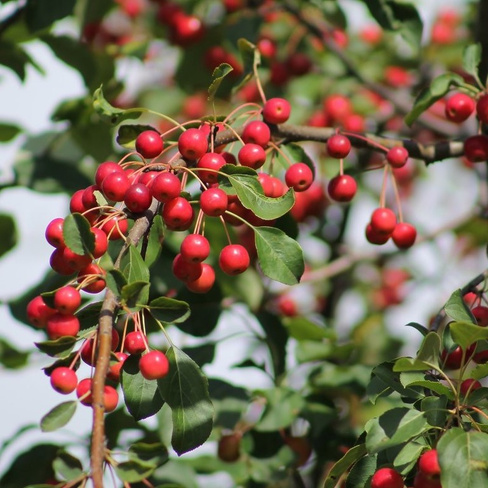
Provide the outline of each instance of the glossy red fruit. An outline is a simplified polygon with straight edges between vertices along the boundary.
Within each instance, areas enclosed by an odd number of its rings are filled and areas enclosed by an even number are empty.
[[[180,14],[175,16],[174,20],[170,26],[170,35],[169,35],[171,42],[179,46],[184,47],[197,43],[204,36],[205,30],[204,26],[199,18],[193,15]]]
[[[381,207],[374,210],[371,217],[370,222],[372,229],[377,233],[382,234],[391,235],[397,224],[396,214],[391,209]]]
[[[340,202],[350,202],[355,195],[357,190],[357,182],[352,176],[348,175],[337,175],[329,181],[328,188],[328,193],[331,199]]]
[[[485,94],[479,98],[476,104],[476,113],[479,120],[483,123],[488,123],[488,94]]]
[[[83,405],[91,405],[92,401],[91,389],[92,389],[92,378],[85,378],[79,382],[76,388],[76,392],[77,396],[80,400]]]
[[[179,196],[181,192],[181,183],[179,179],[175,174],[168,172],[162,172],[154,179],[151,188],[151,192],[154,198],[159,201],[164,203],[175,198]]]
[[[48,319],[57,312],[56,309],[49,307],[44,301],[43,297],[39,295],[30,300],[26,308],[27,317],[29,322],[33,325],[38,328],[44,328],[47,324]]]
[[[199,160],[196,167],[203,171],[198,171],[198,177],[205,183],[212,184],[217,182],[219,176],[217,172],[219,170],[227,163],[223,155],[214,152],[210,152],[203,155]]]
[[[436,449],[432,449],[427,451],[426,451],[419,457],[418,466],[419,470],[423,473],[428,476],[436,476],[440,475],[441,469],[440,471],[440,466],[438,460],[438,455]]]
[[[295,191],[300,192],[307,190],[312,184],[314,179],[313,173],[310,167],[304,163],[300,162],[291,165],[287,170],[285,174],[285,181],[288,187],[293,188]]]
[[[367,228],[366,226],[365,234],[367,241],[371,243],[372,244],[378,245],[382,245],[386,243],[389,239],[390,238],[390,234],[382,233],[378,232],[372,227],[371,223],[368,223]]]
[[[94,235],[95,240],[95,244],[94,249],[92,253],[93,258],[97,259],[104,255],[108,248],[108,239],[106,234],[100,228],[92,227],[91,230]]]
[[[376,471],[371,479],[371,488],[404,488],[404,484],[403,479],[399,472],[391,468],[381,468]]]
[[[125,361],[129,355],[123,352],[115,352],[114,354],[117,359],[117,362],[111,362],[107,376],[112,381],[116,382],[120,381],[121,370]]]
[[[84,189],[79,189],[81,190],[77,190],[71,197],[69,206],[71,214],[72,213],[82,213],[86,211],[87,210],[83,204],[83,200]]]
[[[406,249],[411,247],[415,242],[417,234],[416,228],[411,224],[403,222],[400,222],[396,224],[391,236],[396,246],[400,249]]]
[[[127,353],[132,354],[140,354],[147,349],[147,339],[145,335],[140,331],[131,331],[126,335],[124,343],[124,349]]]
[[[475,101],[469,96],[463,93],[456,93],[450,97],[447,101],[445,105],[445,114],[447,119],[453,122],[460,123],[468,119],[470,115],[474,112],[475,108]]]
[[[464,356],[464,363],[463,360],[463,349],[459,346],[450,352],[442,351],[441,358],[444,362],[446,368],[453,369],[458,369],[471,359],[476,346],[476,344],[469,346]]]
[[[94,263],[92,263],[87,266],[79,271],[77,280],[79,284],[84,283],[82,289],[87,292],[96,294],[102,291],[106,287],[106,283],[104,278],[105,274],[104,270]]]
[[[127,234],[128,228],[128,221],[125,215],[118,214],[104,220],[102,226],[101,224],[101,229],[106,235],[109,240],[118,240],[123,238]]]
[[[351,145],[350,141],[346,136],[339,134],[335,134],[327,140],[326,146],[329,156],[339,159],[347,157],[351,149]]]
[[[219,266],[226,274],[235,275],[242,273],[250,266],[250,259],[248,251],[241,244],[231,244],[224,247],[221,251],[219,257]]]
[[[150,159],[157,157],[162,151],[164,146],[163,140],[158,132],[154,130],[146,130],[138,135],[135,142],[135,146],[138,153],[139,152],[143,158]]]
[[[135,183],[139,183],[144,185],[149,189],[151,189],[154,181],[156,177],[161,173],[157,171],[145,171],[143,172],[138,174],[136,178],[131,180],[133,184]]]
[[[96,171],[95,178],[95,182],[97,186],[101,188],[103,180],[111,173],[115,172],[122,173],[124,172],[123,168],[115,162],[109,161],[100,164]]]
[[[56,313],[49,317],[47,322],[46,329],[48,335],[51,340],[55,340],[61,337],[70,336],[76,336],[80,329],[80,324],[78,318],[73,315],[65,315],[60,313]]]
[[[89,255],[79,255],[75,253],[69,248],[65,246],[62,251],[63,260],[74,270],[79,270],[88,265],[92,261],[92,257]]]
[[[201,294],[209,292],[213,286],[215,282],[215,273],[214,268],[210,265],[206,263],[202,263],[201,272],[200,276],[194,280],[186,280],[186,286],[190,291]]]
[[[119,202],[124,200],[125,195],[131,184],[127,175],[123,172],[113,172],[106,176],[102,183],[101,188],[104,194],[107,199],[112,201]]]
[[[203,235],[197,234],[188,234],[184,239],[181,244],[180,251],[182,258],[186,261],[193,263],[201,263],[209,256],[210,252],[210,245],[208,240]]]
[[[77,376],[75,372],[71,369],[67,367],[58,367],[52,371],[50,377],[50,383],[54,390],[62,394],[68,394],[72,392],[76,389],[78,382]]]
[[[194,210],[190,203],[184,197],[177,197],[165,203],[162,210],[162,217],[167,227],[172,230],[179,231],[187,230],[192,224],[194,216]]]
[[[217,217],[223,214],[226,210],[228,205],[229,199],[226,193],[222,189],[218,188],[209,188],[201,193],[200,200],[200,207],[203,213],[208,216]]]
[[[402,146],[396,146],[390,149],[389,149],[386,155],[386,158],[389,164],[394,168],[400,168],[404,166],[407,162],[409,154],[406,148]]]
[[[117,391],[115,388],[109,385],[105,385],[104,388],[103,399],[104,409],[106,413],[111,412],[117,408],[119,397]]]
[[[61,248],[54,250],[50,257],[50,265],[53,270],[57,273],[63,275],[68,276],[74,273],[75,269],[65,260],[64,256],[64,252],[65,248]]]
[[[285,99],[276,97],[267,100],[263,107],[262,114],[264,121],[271,124],[281,124],[286,122],[289,118],[291,111],[291,106],[289,102]]]
[[[255,144],[251,143],[247,143],[240,149],[238,155],[238,159],[241,165],[249,167],[255,169],[257,169],[263,166],[266,160],[266,154],[262,146]]]
[[[46,241],[52,246],[56,248],[61,248],[65,247],[65,244],[63,234],[63,230],[64,218],[55,218],[50,222],[46,228],[45,235]]]
[[[488,307],[479,305],[473,308],[471,311],[477,322],[479,326],[486,327],[488,327]]]
[[[251,121],[245,125],[242,134],[242,139],[245,143],[249,143],[256,144],[264,148],[268,145],[271,137],[271,133],[269,127],[265,122],[259,121]]]
[[[141,183],[137,183],[130,186],[126,192],[124,198],[124,202],[126,206],[131,212],[135,213],[139,213],[143,212],[149,208],[151,204],[152,200],[152,196],[151,192],[147,186]]]
[[[81,304],[81,296],[79,291],[75,288],[71,286],[64,286],[56,291],[54,295],[54,304],[57,311],[63,314],[67,315],[71,315],[75,313],[75,312]]]
[[[169,362],[166,356],[163,352],[156,350],[152,350],[142,356],[139,361],[139,368],[142,375],[145,379],[152,380],[158,379],[163,377],[167,375],[169,370]]]
[[[238,460],[240,456],[241,452],[241,444],[242,432],[232,432],[223,434],[219,440],[217,452],[218,458],[222,461],[230,463]]]
[[[87,209],[90,209],[98,206],[98,203],[96,199],[95,191],[101,191],[101,188],[96,185],[90,185],[90,186],[86,188],[83,192],[82,197],[82,202],[83,206]]]
[[[464,380],[463,380],[460,385],[460,391],[461,395],[465,396],[469,393],[482,387],[481,383],[479,381],[469,378]]]
[[[201,276],[202,272],[202,263],[198,262],[197,263],[188,261],[184,259],[181,254],[177,254],[174,259],[172,265],[172,271],[175,277],[184,282],[197,280]]]
[[[464,153],[466,158],[471,162],[482,162],[488,160],[488,136],[483,134],[479,134],[467,138],[464,142]]]
[[[199,159],[207,152],[208,144],[207,136],[201,129],[191,128],[181,134],[178,141],[178,149],[184,159],[195,160]]]

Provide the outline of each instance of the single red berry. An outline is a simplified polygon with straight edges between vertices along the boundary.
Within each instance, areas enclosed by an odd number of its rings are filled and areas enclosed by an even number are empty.
[[[289,118],[291,111],[291,105],[286,99],[282,98],[272,98],[267,100],[263,107],[262,113],[264,121],[271,124],[281,124],[286,122]]]
[[[202,263],[200,262],[195,263],[184,259],[181,254],[177,254],[173,261],[172,267],[172,271],[175,277],[184,282],[189,281],[193,281],[199,278],[202,273]]]
[[[352,106],[351,102],[348,98],[343,95],[337,94],[333,94],[325,99],[323,104],[325,113],[333,122],[342,121],[344,118],[352,113]]]
[[[132,354],[140,354],[147,349],[147,339],[145,335],[140,331],[131,331],[126,335],[124,343],[124,349],[127,353]]]
[[[270,69],[271,71],[270,76],[270,80],[269,78],[270,83],[276,86],[283,86],[289,81],[291,73],[289,71],[287,66],[285,62],[281,62],[275,60],[270,63]]]
[[[150,207],[152,200],[152,195],[150,189],[145,185],[141,183],[137,183],[130,186],[126,192],[124,198],[124,202],[127,207],[131,212],[138,213],[144,212],[146,210]]]
[[[445,114],[447,119],[453,122],[460,123],[468,119],[470,115],[474,112],[475,108],[475,101],[469,96],[463,93],[456,93],[447,100],[445,107]]]
[[[201,263],[209,256],[210,252],[210,246],[209,242],[203,235],[197,234],[188,234],[184,239],[181,244],[180,249],[181,257],[186,261],[193,263]]]
[[[95,191],[101,191],[101,188],[96,185],[89,185],[83,192],[82,196],[82,200],[83,206],[87,209],[91,209],[98,206],[98,203],[96,198]]]
[[[295,76],[301,76],[309,72],[312,67],[312,63],[309,57],[305,53],[299,52],[293,52],[286,60],[286,65],[291,74]]]
[[[479,326],[486,327],[488,326],[488,307],[479,305],[473,308],[471,311],[477,322]]]
[[[391,234],[377,232],[372,226],[370,222],[366,227],[365,234],[367,241],[371,243],[372,244],[378,245],[382,245],[386,243],[389,239]]]
[[[169,36],[172,43],[179,46],[184,47],[194,44],[200,40],[204,36],[205,30],[204,26],[199,18],[193,15],[180,14],[175,16],[173,21],[170,26],[170,34]]]
[[[195,160],[199,159],[207,152],[208,146],[208,142],[206,134],[201,129],[191,128],[181,134],[178,141],[178,149],[184,159]]]
[[[201,274],[197,279],[193,280],[186,280],[186,287],[192,292],[201,294],[206,293],[212,288],[215,282],[215,273],[214,268],[210,265],[206,263],[202,263]]]
[[[461,395],[465,396],[469,393],[482,387],[481,383],[479,381],[469,378],[464,380],[463,380],[461,384],[460,385],[460,391]]]
[[[107,376],[112,381],[116,382],[120,381],[120,376],[123,365],[125,360],[128,356],[128,354],[121,352],[115,352],[114,354],[117,359],[117,362],[111,362]]]
[[[330,198],[336,201],[341,202],[350,202],[355,195],[357,190],[357,182],[352,176],[348,175],[337,175],[329,181],[328,187],[328,191]]]
[[[65,248],[61,248],[54,250],[50,257],[50,265],[53,270],[57,273],[63,275],[68,276],[74,273],[75,269],[65,260],[64,256],[64,252]]]
[[[327,140],[326,146],[329,156],[339,159],[345,158],[349,153],[351,149],[351,144],[349,139],[345,136],[341,134],[335,134]]]
[[[266,154],[262,146],[255,144],[251,143],[247,143],[240,149],[238,155],[238,159],[241,165],[249,167],[255,169],[257,169],[264,165],[266,158]]]
[[[310,167],[304,163],[299,162],[291,165],[287,170],[285,174],[285,181],[288,187],[292,188],[298,192],[304,191],[312,185],[314,177],[313,173]]]
[[[222,189],[218,188],[209,188],[201,193],[200,200],[200,206],[203,213],[208,216],[217,217],[223,214],[227,209],[228,204],[229,200],[227,195]]]
[[[139,152],[143,158],[150,159],[154,158],[162,152],[164,144],[160,134],[154,130],[146,130],[139,134],[136,139],[135,144],[137,152]]]
[[[92,401],[91,389],[92,389],[92,378],[85,378],[79,382],[76,388],[76,392],[77,396],[80,400],[83,405],[91,405]]]
[[[250,259],[248,251],[241,244],[231,244],[224,247],[221,251],[219,257],[219,266],[226,274],[235,275],[242,273],[250,266]]]
[[[453,369],[458,369],[469,361],[473,355],[477,344],[472,344],[474,345],[469,346],[464,355],[464,363],[463,360],[463,349],[459,346],[450,352],[443,350],[441,354],[441,358],[444,362],[446,368]]]
[[[488,123],[488,94],[485,94],[479,98],[476,104],[476,113],[479,120],[483,123]]]
[[[64,247],[62,251],[63,260],[74,270],[79,270],[88,265],[92,261],[92,257],[89,255],[80,255],[73,252],[69,247]]]
[[[370,222],[372,228],[376,233],[383,234],[391,235],[397,224],[396,214],[391,209],[381,207],[383,208],[378,208],[373,211]]]
[[[108,248],[108,239],[106,233],[101,229],[96,227],[92,227],[91,230],[94,235],[95,241],[94,251],[93,249],[92,255],[94,259],[98,259],[105,254]]]
[[[152,196],[157,200],[164,203],[175,198],[179,196],[181,192],[181,183],[179,179],[175,174],[168,172],[162,172],[154,179],[151,188]]]
[[[117,214],[112,217],[105,219],[101,225],[101,229],[106,235],[109,240],[117,240],[122,239],[128,230],[128,221],[125,215]]]
[[[438,462],[438,454],[436,449],[432,449],[424,452],[419,458],[418,467],[421,472],[428,476],[439,476],[441,471],[440,466]]]
[[[26,310],[28,321],[33,325],[38,328],[44,328],[47,324],[48,319],[57,312],[56,309],[49,307],[44,301],[43,297],[39,295],[31,300],[28,304]]]
[[[77,376],[75,372],[71,369],[67,367],[58,367],[52,371],[50,377],[50,383],[54,390],[62,394],[68,394],[72,392],[76,389],[78,382]]]
[[[270,58],[274,58],[276,54],[277,50],[277,47],[275,42],[271,39],[267,37],[263,37],[257,41],[257,47],[260,53],[263,57]]]
[[[104,388],[103,398],[104,410],[108,413],[113,411],[117,407],[119,398],[117,391],[115,388],[109,385],[105,385]]]
[[[73,315],[65,315],[60,313],[56,313],[49,317],[47,322],[46,329],[48,335],[51,340],[55,340],[61,337],[68,336],[76,336],[80,329],[80,324],[78,318]]]
[[[113,172],[106,176],[102,183],[101,188],[104,194],[107,199],[112,201],[119,202],[124,200],[125,195],[131,184],[127,175],[123,172]]]
[[[166,356],[163,352],[157,350],[153,350],[141,356],[139,360],[139,368],[142,375],[145,379],[152,380],[161,378],[167,375],[169,370],[169,362]]]
[[[65,247],[65,244],[63,234],[63,230],[64,218],[54,218],[48,225],[45,232],[45,237],[47,242],[52,246],[56,248],[61,248]]]
[[[83,361],[87,364],[91,366],[95,365],[96,361],[96,346],[94,338],[86,339],[80,349],[80,356]]]
[[[103,180],[111,173],[116,172],[121,173],[124,171],[122,167],[116,163],[111,161],[107,161],[100,164],[96,171],[95,178],[95,182],[98,187],[101,188]]]
[[[71,286],[64,286],[56,291],[54,297],[54,304],[56,309],[61,313],[67,315],[72,315],[77,310],[81,303],[81,296],[79,291],[75,288]]]
[[[416,228],[412,225],[408,223],[400,222],[396,224],[391,236],[396,246],[400,249],[406,249],[412,246],[415,242],[417,234]]]
[[[71,213],[83,213],[87,210],[83,204],[83,195],[85,190],[83,189],[79,189],[81,190],[78,190],[71,196],[70,201],[69,207]]]
[[[251,121],[245,125],[242,134],[242,139],[245,143],[249,143],[256,144],[264,148],[268,145],[271,137],[269,126],[265,123],[261,121]]]
[[[483,134],[479,134],[467,138],[464,142],[464,153],[466,158],[471,162],[482,162],[488,160],[488,136]]]
[[[389,164],[394,168],[400,168],[404,166],[407,162],[409,154],[406,148],[402,146],[396,146],[390,149],[389,149],[386,155],[386,158]]]
[[[94,263],[90,263],[89,265],[79,271],[77,280],[79,284],[83,283],[82,289],[87,292],[96,294],[102,291],[106,287],[106,283],[104,278],[105,272],[102,268]]]
[[[205,183],[212,184],[217,182],[219,176],[217,172],[219,170],[227,163],[223,155],[214,152],[210,152],[203,155],[199,160],[197,164],[197,168],[201,169],[202,171],[198,171],[198,177]],[[208,171],[204,171],[205,170],[210,170]]]
[[[345,131],[352,132],[365,132],[366,128],[365,129],[366,123],[364,115],[354,114],[347,115],[343,120],[342,125]]]
[[[177,197],[165,203],[162,210],[162,217],[166,225],[170,230],[181,231],[189,229],[192,223],[194,216],[194,210],[190,203],[184,197]]]
[[[381,468],[375,472],[371,480],[371,488],[404,488],[404,482],[402,477],[399,472],[391,468]]]

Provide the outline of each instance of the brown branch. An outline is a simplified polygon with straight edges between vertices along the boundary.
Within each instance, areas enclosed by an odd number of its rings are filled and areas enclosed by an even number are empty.
[[[360,134],[355,134],[347,132],[347,136],[350,140],[352,145],[357,148],[367,148],[376,151],[386,151],[378,147],[378,145],[382,146],[387,149],[397,146],[403,146],[408,150],[410,157],[421,160],[428,164],[445,159],[453,157],[458,157],[464,155],[464,148],[463,141],[442,141],[430,144],[422,144],[411,139],[396,139],[383,137],[368,133]],[[284,139],[288,142],[312,141],[319,142],[325,142],[333,135],[337,132],[335,128],[303,126],[287,124],[270,126],[272,135],[278,138]],[[234,131],[227,130],[218,133],[214,143],[217,145],[226,144],[237,140],[236,133],[240,134],[243,129]]]
[[[118,299],[111,290],[107,289],[99,317],[98,334],[98,354],[92,386],[93,427],[91,441],[91,474],[94,488],[103,488],[103,465],[105,457],[105,438],[104,407],[103,400],[106,375],[109,367],[113,324],[115,319],[118,306]],[[123,257],[130,245],[136,245],[148,230],[158,209],[159,202],[154,199],[150,208],[140,217],[136,220],[127,238],[126,242],[114,263],[114,267],[118,270]]]

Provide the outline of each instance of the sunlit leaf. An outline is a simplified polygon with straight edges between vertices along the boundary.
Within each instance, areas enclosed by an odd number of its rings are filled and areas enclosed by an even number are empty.
[[[64,402],[51,409],[47,414],[42,417],[40,425],[43,432],[49,432],[54,431],[66,425],[70,421],[74,414],[76,410],[78,402],[76,401],[67,401],[69,402]]]

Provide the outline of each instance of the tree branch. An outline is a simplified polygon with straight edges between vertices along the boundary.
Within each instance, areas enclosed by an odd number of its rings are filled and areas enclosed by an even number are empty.
[[[105,457],[105,433],[103,396],[106,376],[109,366],[112,336],[112,329],[118,306],[117,298],[111,290],[107,289],[99,317],[98,334],[98,354],[92,386],[93,428],[91,442],[91,467],[92,479],[94,488],[103,488],[103,465]],[[130,245],[136,245],[149,229],[158,209],[159,202],[153,198],[152,206],[142,216],[137,219],[128,235],[127,239],[114,264],[115,269],[120,268],[121,261]]]

